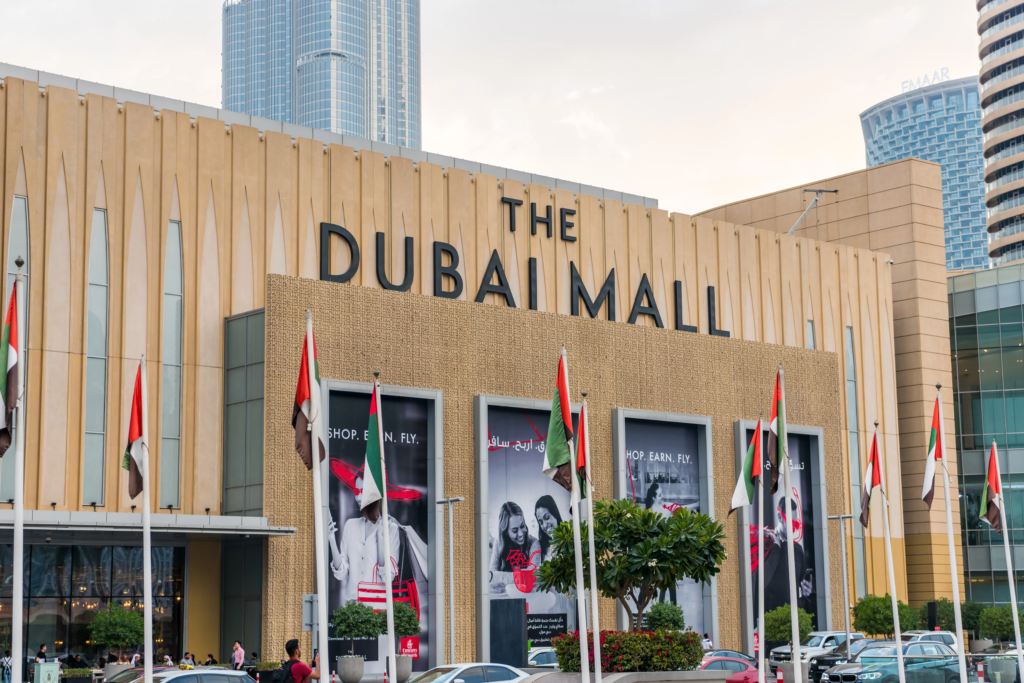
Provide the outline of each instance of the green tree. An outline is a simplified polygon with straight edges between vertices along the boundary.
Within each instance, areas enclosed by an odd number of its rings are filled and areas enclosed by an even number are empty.
[[[766,642],[788,642],[792,648],[792,629],[791,606],[787,604],[765,613],[765,622],[764,629]],[[810,615],[801,608],[797,609],[799,638],[802,643],[806,640],[812,629],[812,620]]]
[[[1015,636],[1012,608],[1010,605],[988,606],[981,612],[979,620],[979,629],[982,635],[995,638],[999,640],[1009,639]],[[1019,618],[1024,621],[1024,617],[1018,611]]]
[[[683,610],[677,605],[671,602],[659,602],[651,606],[646,615],[646,628],[651,631],[657,631],[661,630],[670,631],[681,631],[685,630],[685,622]]]
[[[853,625],[855,629],[869,635],[893,637],[895,633],[895,628],[892,610],[892,603],[890,595],[880,596],[868,595],[861,599],[853,608],[854,620]],[[898,600],[898,607],[901,631],[911,630],[918,626],[920,615],[919,611],[912,608]]]
[[[354,638],[377,638],[386,630],[386,624],[382,629],[382,623],[386,623],[368,605],[354,601],[350,601],[345,605],[338,607],[333,613],[331,619],[331,625],[337,637],[350,639],[350,655],[354,655]]]
[[[144,623],[143,614],[125,610],[121,603],[115,601],[110,603],[106,609],[98,611],[93,622],[90,626],[90,635],[93,642],[105,647],[111,652],[115,651],[119,654],[126,648],[137,646],[144,642]]]
[[[936,599],[938,623],[940,629],[948,631],[955,632],[955,618],[954,603],[946,597]],[[918,623],[922,626],[927,626],[928,622],[928,607],[929,603],[925,602],[919,608],[919,618]],[[967,628],[966,622],[963,627]],[[902,616],[901,618],[901,627],[902,625]]]
[[[687,578],[705,584],[720,571],[720,564],[726,559],[724,526],[705,515],[681,508],[668,517],[641,507],[631,500],[622,499],[617,501],[595,501],[595,548],[597,563],[598,588],[602,595],[616,599],[628,613],[632,631],[642,622],[644,612],[660,592]],[[572,526],[564,521],[553,530],[553,558],[541,565],[537,572],[539,591],[554,590],[566,594],[575,591],[575,565]],[[589,525],[580,524],[584,548],[588,542]],[[589,586],[589,556],[584,552],[584,573]]]
[[[980,615],[988,605],[979,602],[971,601],[965,601],[961,606],[962,627],[966,630],[976,633],[980,632]],[[946,630],[955,631],[955,621],[954,624]]]
[[[415,610],[408,604],[404,602],[393,602],[393,609],[395,637],[399,638],[404,637],[418,636],[421,632],[421,627],[420,622]],[[386,632],[386,613],[382,612],[377,615],[383,618],[383,627],[381,633]]]

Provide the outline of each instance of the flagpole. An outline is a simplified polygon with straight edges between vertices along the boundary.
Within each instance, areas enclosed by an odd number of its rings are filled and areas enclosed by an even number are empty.
[[[758,483],[758,508],[759,512],[758,539],[758,610],[759,618],[757,631],[758,653],[759,683],[765,683],[765,664],[764,621],[765,617],[764,604],[764,474],[764,456],[763,449],[759,447],[757,451],[760,455]],[[759,417],[755,439],[763,440],[760,415]]]
[[[589,423],[586,397],[588,393],[585,389],[582,393],[584,398],[580,421],[583,426],[583,431],[586,444],[579,443],[578,447],[585,445],[587,495],[586,495],[589,529],[588,540],[589,550],[591,597],[591,618],[594,641],[594,669],[595,683],[602,683],[602,671],[600,645],[599,601],[596,562],[595,542],[596,526],[593,509],[593,498],[595,491],[591,481],[591,455],[589,445]]]
[[[583,556],[579,518],[582,507],[580,496],[579,482],[576,473],[572,473],[573,498],[576,499],[572,512],[572,520],[574,536],[574,549],[576,570],[578,626],[580,641],[581,674],[585,683],[589,680],[589,644],[587,636],[585,584],[585,578],[583,566]]]
[[[329,668],[328,632],[328,608],[327,567],[323,513],[320,453],[320,439],[322,431],[322,416],[318,410],[314,413],[315,407],[320,405],[319,396],[314,396],[314,392],[320,392],[317,373],[311,310],[306,310],[306,334],[305,338],[310,397],[310,414],[306,429],[311,432],[311,456],[313,480],[314,528],[315,575],[317,599],[317,642],[314,647],[319,651],[321,662],[321,673]]]
[[[785,413],[785,389],[783,368],[780,363],[778,372],[780,381],[781,395],[781,405],[778,416],[779,426],[778,440],[785,464],[784,470],[785,500],[785,522],[787,534],[787,551],[790,595],[791,627],[792,648],[791,653],[795,682],[800,683],[803,679],[801,675],[799,618],[797,602],[798,598],[795,570],[794,544],[795,542],[792,523],[793,513],[792,509],[791,464],[788,450]]]
[[[387,638],[387,671],[389,683],[397,683],[396,670],[396,655],[394,637],[394,627],[393,594],[392,583],[394,579],[391,569],[391,552],[387,498],[387,477],[384,452],[384,442],[383,409],[380,392],[379,370],[374,370],[374,390],[376,394],[376,404],[378,412],[378,435],[383,486],[381,493],[381,511],[385,551],[385,565],[384,569],[386,596]]]
[[[17,348],[22,357],[18,359],[18,394],[15,439],[15,484],[13,560],[12,659],[12,682],[19,683],[23,681],[24,648],[23,635],[24,533],[24,447],[25,417],[24,413],[25,393],[25,370],[28,355],[26,345],[27,332],[24,322],[24,276],[22,272],[23,260],[19,254],[16,260],[17,270],[16,281],[16,310],[18,334]]]
[[[1019,612],[1016,593],[1016,576],[1013,568],[1007,523],[1005,513],[1005,498],[1002,492],[1001,474],[996,449],[996,443],[994,438],[990,458],[995,459],[995,466],[997,477],[1000,500],[998,505],[1000,513],[1001,533],[1003,540],[1005,558],[1008,574],[1008,582],[1010,590],[1011,603],[1016,643],[1016,653],[1018,668],[1018,672],[1024,672],[1024,653],[1022,649],[1021,632],[1019,618]]]
[[[153,683],[153,636],[151,542],[150,497],[149,475],[147,373],[145,354],[140,357],[140,374],[141,378],[143,447],[141,448],[142,460],[143,499],[142,504],[143,538],[144,602],[144,683]]]
[[[945,511],[950,562],[955,620],[957,651],[959,665],[960,681],[968,681],[964,651],[963,632],[960,601],[959,585],[953,533],[953,527],[949,486],[949,476],[946,464],[947,459],[945,430],[941,394],[941,383],[936,383],[938,408],[939,412],[939,432],[941,448],[940,458],[942,462],[943,472],[942,480],[945,499]]]
[[[884,470],[881,465],[880,453],[875,465],[879,468],[880,479],[882,483],[881,492],[883,503],[883,509],[882,518],[890,592],[892,605],[897,656],[899,683],[906,683],[904,657],[901,636],[901,629],[898,610],[898,602],[893,564],[889,525],[889,504],[885,490],[885,477]],[[874,437],[876,447],[878,442],[878,420],[874,420],[875,432]]]

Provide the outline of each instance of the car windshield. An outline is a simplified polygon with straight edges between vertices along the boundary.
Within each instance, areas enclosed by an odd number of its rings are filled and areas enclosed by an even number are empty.
[[[813,636],[803,643],[802,644],[803,647],[816,647],[820,645],[822,641],[822,636]]]
[[[137,669],[129,669],[118,673],[106,679],[108,683],[126,683],[139,677],[142,673],[142,668]]]
[[[850,644],[850,648],[853,654],[857,654],[858,653],[870,644],[870,641],[860,639],[858,640],[853,640]]]
[[[892,645],[881,647],[875,647],[865,648],[858,656],[858,660],[863,661],[870,658],[881,657],[892,657],[896,655],[895,647]]]
[[[409,683],[429,683],[438,682],[449,676],[452,672],[456,671],[456,667],[439,667],[427,671],[413,679]]]

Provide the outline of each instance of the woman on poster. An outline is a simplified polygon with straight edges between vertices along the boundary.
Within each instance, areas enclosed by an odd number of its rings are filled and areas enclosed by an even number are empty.
[[[552,532],[555,527],[563,521],[553,497],[546,493],[538,499],[535,505],[535,516],[538,526],[538,531],[541,553],[539,565],[551,559],[553,552]]]
[[[502,505],[499,512],[498,539],[493,549],[490,561],[491,581],[491,590],[496,593],[503,593],[507,585],[514,584],[514,570],[525,569],[538,563],[541,553],[541,546],[539,540],[530,536],[522,508],[511,500]]]

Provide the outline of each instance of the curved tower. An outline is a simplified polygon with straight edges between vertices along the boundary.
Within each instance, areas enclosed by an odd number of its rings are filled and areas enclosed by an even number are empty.
[[[1024,0],[977,0],[979,45],[982,122],[986,190],[985,199],[988,212],[987,225],[990,240],[988,251],[996,266],[1024,259]]]

